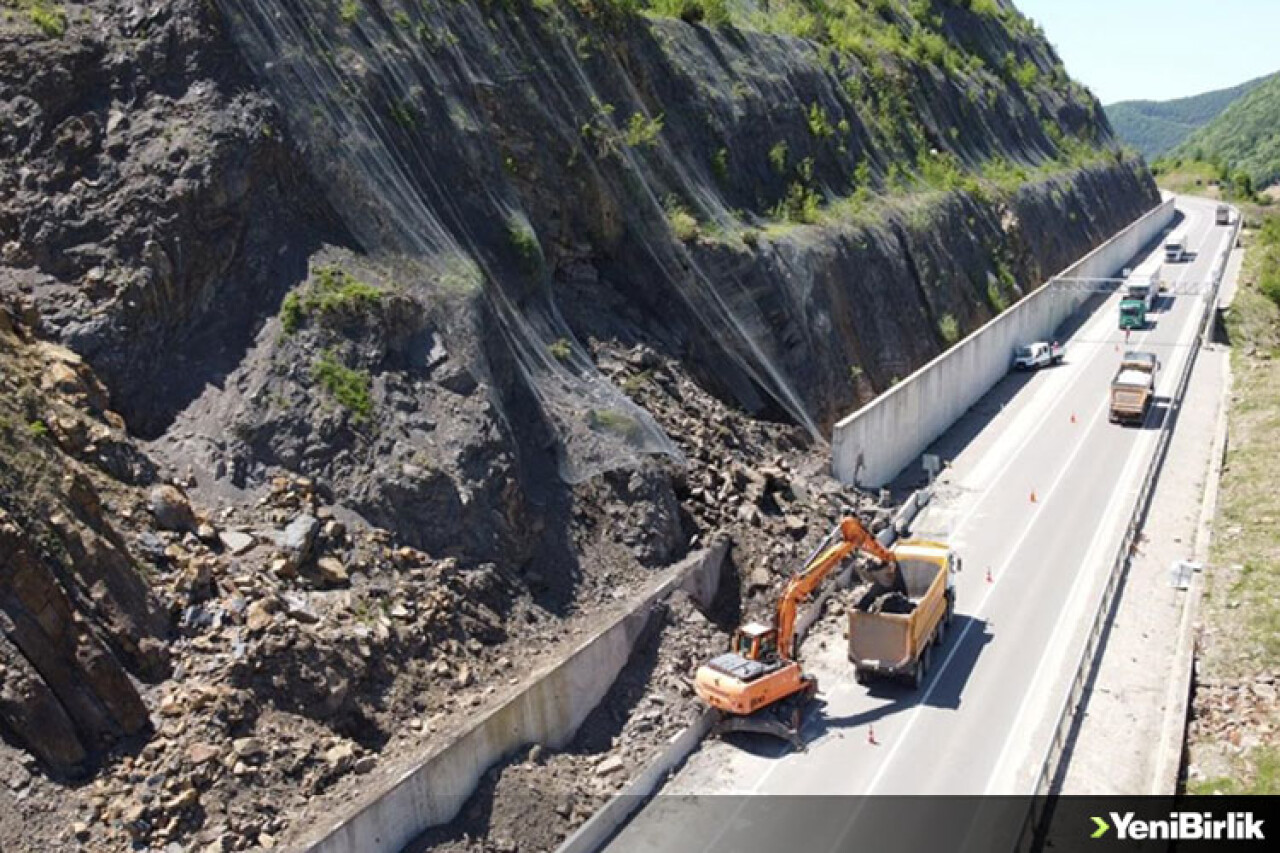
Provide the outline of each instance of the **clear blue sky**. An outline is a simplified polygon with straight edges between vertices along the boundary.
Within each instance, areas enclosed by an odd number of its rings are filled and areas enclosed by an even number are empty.
[[[1105,105],[1120,100],[1144,99],[1165,100],[1228,87],[1280,70],[1280,0],[1013,0],[1020,11],[1040,24],[1073,78],[1087,85]]]

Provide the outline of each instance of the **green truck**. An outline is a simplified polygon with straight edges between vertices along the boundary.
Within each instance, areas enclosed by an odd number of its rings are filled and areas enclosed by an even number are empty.
[[[1127,275],[1119,308],[1119,326],[1120,330],[1141,329],[1147,328],[1147,314],[1155,309],[1161,287],[1162,260],[1157,256],[1148,259],[1137,268]]]
[[[1120,330],[1141,329],[1146,329],[1146,317],[1147,303],[1144,299],[1127,297],[1120,302],[1119,311],[1119,326]]]

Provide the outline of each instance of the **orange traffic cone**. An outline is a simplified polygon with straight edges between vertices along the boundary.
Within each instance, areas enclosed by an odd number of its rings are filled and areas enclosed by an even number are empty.
[[[875,737],[873,725],[869,725],[868,730],[867,737],[867,743],[874,746],[879,744]]]
[[[1030,491],[1029,503],[1037,503],[1037,498],[1036,494],[1034,490]]]

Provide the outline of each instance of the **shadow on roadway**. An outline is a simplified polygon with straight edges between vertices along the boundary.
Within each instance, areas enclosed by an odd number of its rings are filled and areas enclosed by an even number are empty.
[[[1130,429],[1158,431],[1164,427],[1165,423],[1170,417],[1172,402],[1170,397],[1154,397],[1144,420],[1140,423],[1113,422],[1112,425],[1123,429]]]
[[[804,742],[809,745],[829,734],[868,725],[917,706],[926,694],[928,707],[959,709],[961,695],[979,656],[992,638],[987,620],[957,613],[947,631],[947,635],[940,646],[934,648],[932,670],[920,690],[913,689],[903,682],[885,678],[872,680],[865,689],[871,697],[890,700],[868,710],[842,717],[827,716],[828,703],[820,694],[805,710],[802,732]],[[724,741],[753,756],[777,759],[795,751],[792,745],[772,736],[754,733],[732,732],[721,736]],[[964,641],[957,650],[953,643],[962,636]],[[849,664],[848,679],[853,680],[853,665]]]
[[[890,700],[871,709],[843,717],[828,717],[823,709],[818,713],[811,712],[804,728],[807,740],[835,731],[859,727],[910,709],[922,703],[935,708],[958,709],[961,703],[961,696],[979,657],[992,638],[987,620],[957,613],[942,644],[932,650],[932,668],[921,688],[915,690],[904,682],[886,678],[873,680],[865,687],[871,697]],[[962,636],[964,641],[957,647],[953,644]],[[853,677],[851,663],[849,676]]]

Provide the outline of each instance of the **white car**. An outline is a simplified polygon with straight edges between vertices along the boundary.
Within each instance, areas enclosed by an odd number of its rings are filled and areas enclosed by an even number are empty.
[[[1052,364],[1056,365],[1062,362],[1065,354],[1065,349],[1059,342],[1038,342],[1017,348],[1014,353],[1013,370],[1031,370]]]

